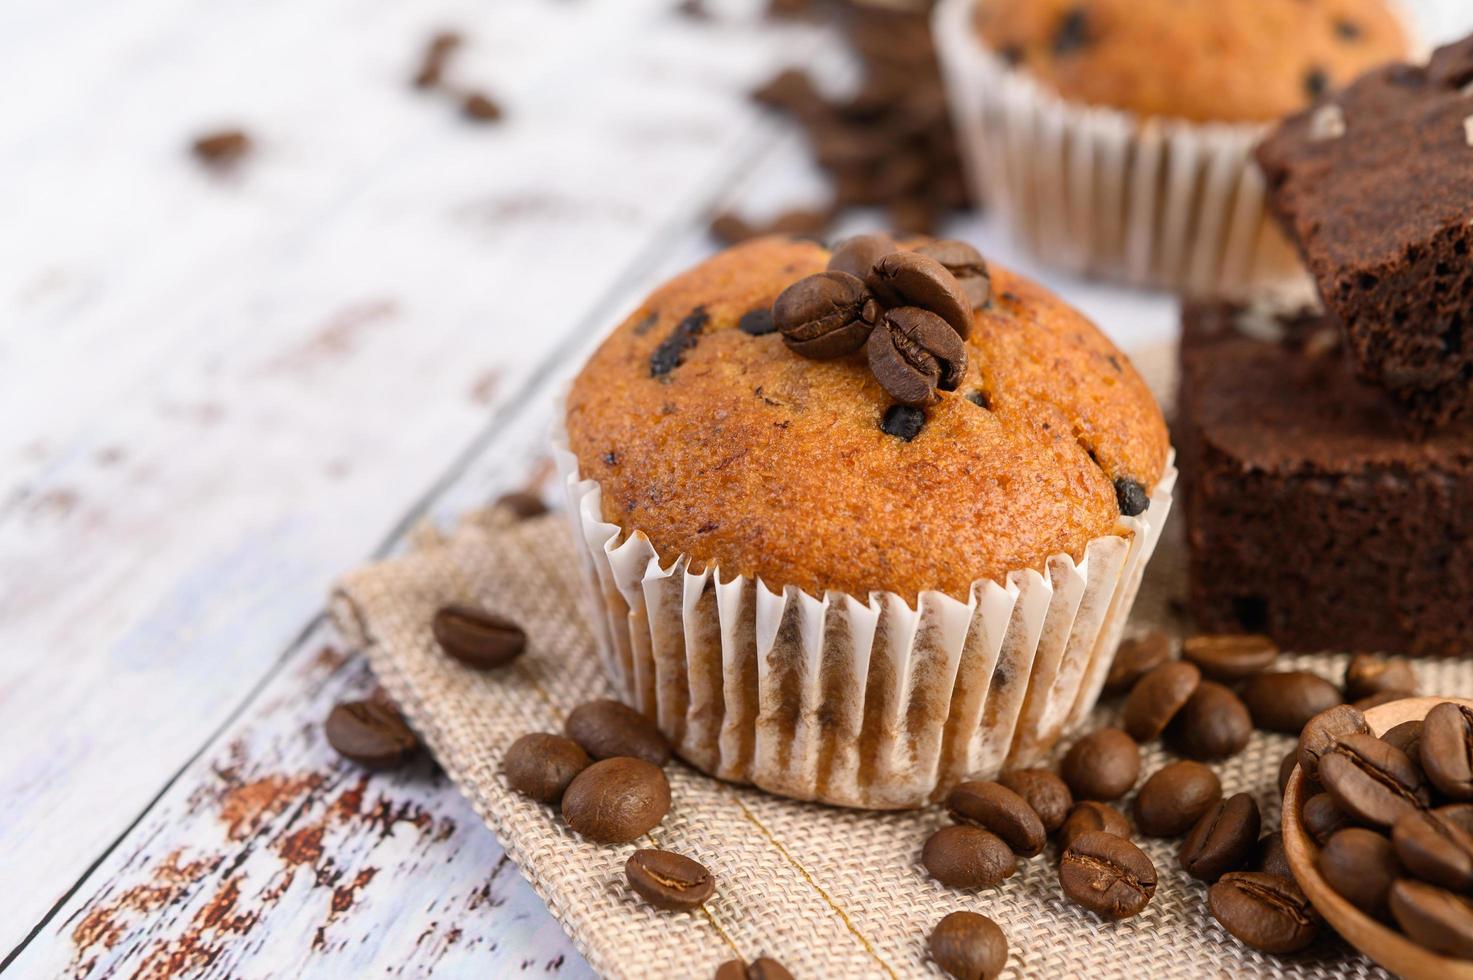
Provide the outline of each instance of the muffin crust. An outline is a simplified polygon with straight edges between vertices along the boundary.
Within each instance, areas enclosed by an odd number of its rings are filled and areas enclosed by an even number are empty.
[[[1149,490],[1163,475],[1168,439],[1160,410],[1126,358],[1084,318],[1033,282],[992,265],[994,300],[975,315],[963,382],[928,410],[921,433],[908,442],[880,430],[891,400],[855,355],[831,361],[808,360],[787,349],[779,333],[750,333],[775,296],[794,280],[824,270],[829,252],[813,243],[770,236],[727,250],[661,287],[604,342],[574,382],[568,401],[567,435],[583,476],[600,482],[604,518],[628,532],[643,532],[662,556],[718,564],[723,577],[757,575],[774,591],[792,584],[816,596],[833,589],[863,598],[872,590],[894,591],[913,603],[919,591],[936,590],[964,600],[973,581],[1042,566],[1048,557],[1063,552],[1079,559],[1090,539],[1122,530],[1115,480],[1132,479]]]

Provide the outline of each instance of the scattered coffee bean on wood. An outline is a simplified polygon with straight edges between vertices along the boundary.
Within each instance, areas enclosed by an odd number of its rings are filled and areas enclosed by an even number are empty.
[[[1436,788],[1452,800],[1473,800],[1473,710],[1450,702],[1443,702],[1433,707],[1423,721],[1418,742],[1418,753],[1422,768]]]
[[[1430,799],[1422,772],[1402,751],[1368,734],[1352,734],[1341,738],[1319,760],[1319,780],[1341,809],[1358,823],[1388,828],[1404,814],[1428,805]],[[1424,758],[1426,753],[1426,727],[1424,723],[1423,746]]]
[[[1418,680],[1408,661],[1398,659],[1384,659],[1364,654],[1358,654],[1352,657],[1347,667],[1344,683],[1345,698],[1353,701],[1371,697],[1386,692],[1405,692],[1405,696],[1413,696],[1418,689]]]
[[[956,819],[976,824],[998,836],[1018,855],[1033,856],[1041,852],[1047,842],[1047,833],[1037,813],[1021,796],[998,782],[968,781],[956,786],[946,798],[945,806]]]
[[[1200,671],[1193,664],[1183,661],[1165,663],[1151,671],[1138,681],[1127,697],[1122,713],[1123,725],[1130,736],[1140,742],[1149,741],[1159,736],[1192,696],[1200,682]]]
[[[1168,764],[1149,777],[1142,786],[1134,802],[1133,813],[1137,827],[1146,835],[1157,837],[1174,837],[1186,833],[1221,798],[1221,785],[1218,777],[1210,768],[1198,762],[1184,760]]]
[[[1253,725],[1248,709],[1232,690],[1221,684],[1211,681],[1202,681],[1167,729],[1170,738],[1183,754],[1198,760],[1228,759],[1244,749],[1252,735]]]
[[[934,879],[952,888],[973,889],[995,887],[1017,871],[1017,857],[1002,839],[982,828],[966,825],[957,825],[944,828],[932,834],[923,847],[922,864]]]
[[[1162,630],[1154,630],[1141,636],[1122,641],[1118,648],[1103,689],[1106,694],[1113,695],[1127,692],[1143,677],[1152,670],[1168,662],[1171,658],[1172,650],[1170,637]]]
[[[1240,695],[1252,714],[1256,727],[1297,736],[1308,721],[1317,714],[1344,702],[1340,692],[1333,684],[1318,676],[1307,672],[1290,671],[1257,674],[1248,680]]]
[[[1118,920],[1130,917],[1142,911],[1153,897],[1157,882],[1156,871],[1148,856],[1128,839],[1101,832],[1080,834],[1066,849],[1060,862],[1059,875],[1063,892],[1069,900],[1107,919]]]
[[[1370,734],[1370,728],[1362,711],[1350,705],[1339,705],[1316,715],[1307,722],[1301,732],[1297,757],[1298,764],[1308,779],[1318,781],[1319,775],[1319,761],[1322,755],[1331,749],[1340,737],[1352,734]]]
[[[1058,842],[1061,851],[1066,850],[1073,841],[1085,833],[1102,832],[1128,839],[1132,836],[1130,823],[1123,813],[1108,804],[1097,801],[1086,800],[1075,804],[1059,831]]]
[[[201,163],[210,168],[221,171],[235,168],[251,154],[254,148],[253,140],[245,131],[237,129],[227,129],[206,134],[195,139],[192,145],[192,152]]]
[[[376,701],[353,701],[338,704],[331,711],[325,723],[325,733],[328,743],[342,756],[368,769],[383,770],[394,768],[404,763],[418,747],[418,739],[400,713],[391,705]]]
[[[1008,770],[1002,773],[998,779],[1001,784],[1021,796],[1037,815],[1046,832],[1052,833],[1062,826],[1074,804],[1072,795],[1067,785],[1059,776],[1047,769],[1033,768]]]
[[[1254,870],[1291,880],[1293,880],[1293,875],[1288,862],[1286,851],[1284,847],[1282,833],[1276,831],[1263,837],[1258,844]]]
[[[490,670],[506,666],[525,651],[526,634],[517,624],[506,618],[465,604],[452,604],[437,611],[432,622],[432,633],[444,652],[465,666],[478,670]]]
[[[635,709],[617,701],[602,699],[580,705],[569,714],[565,722],[565,733],[597,760],[624,756],[638,758],[657,766],[663,766],[670,758],[671,746],[654,722]]]
[[[1258,635],[1197,635],[1183,641],[1183,657],[1197,666],[1203,675],[1216,681],[1235,682],[1262,672],[1274,663],[1279,653],[1278,647],[1269,637]]]
[[[1405,933],[1414,941],[1432,951],[1463,959],[1473,959],[1473,906],[1466,898],[1425,883],[1408,879],[1400,879],[1392,886],[1390,900],[1392,914]]]
[[[1233,936],[1251,948],[1278,954],[1287,954],[1303,949],[1316,939],[1320,931],[1322,921],[1294,881],[1258,872],[1232,872],[1223,877],[1208,890],[1209,909],[1214,918]]]
[[[518,492],[504,495],[495,501],[494,507],[507,510],[519,520],[525,520],[541,516],[549,512],[549,508],[539,495],[526,492]]]
[[[597,761],[575,777],[564,793],[561,806],[564,819],[575,832],[595,842],[610,844],[631,842],[657,826],[667,813],[671,802],[669,785],[662,768],[640,759],[621,757]]]
[[[1008,957],[1008,942],[1001,928],[990,918],[971,911],[956,911],[945,916],[932,931],[928,939],[928,947],[933,961],[946,973],[957,980],[995,980],[1003,970]]]
[[[1245,868],[1255,856],[1261,825],[1261,816],[1256,802],[1251,794],[1239,793],[1212,806],[1198,821],[1186,838],[1179,852],[1180,865],[1193,877],[1206,882],[1214,882],[1227,873]]]
[[[688,911],[700,907],[715,891],[715,879],[703,865],[683,855],[656,849],[641,849],[634,852],[626,863],[626,877],[632,889],[653,906],[670,911]]]
[[[1138,744],[1123,731],[1113,728],[1102,728],[1082,738],[1073,745],[1063,759],[1060,773],[1076,799],[1107,801],[1118,799],[1134,787],[1140,772],[1140,753]]]
[[[565,737],[547,733],[533,733],[522,736],[509,747],[502,761],[502,772],[514,790],[542,803],[555,804],[559,802],[572,779],[591,764],[592,760],[577,743]]]

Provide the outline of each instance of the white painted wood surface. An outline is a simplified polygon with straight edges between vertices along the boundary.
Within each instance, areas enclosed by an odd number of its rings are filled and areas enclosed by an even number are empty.
[[[334,701],[372,688],[361,663],[334,649],[319,617],[327,584],[347,566],[394,549],[423,514],[444,521],[500,492],[546,479],[543,436],[555,391],[601,332],[655,282],[710,250],[704,223],[725,202],[759,213],[807,200],[817,186],[797,139],[747,104],[743,93],[782,63],[814,56],[842,68],[821,31],[761,23],[755,2],[710,3],[720,20],[705,24],[672,13],[670,0],[311,0],[7,0],[0,10],[0,793],[0,957],[17,976],[458,974],[588,976],[587,968],[485,829],[430,763],[367,780],[325,749],[316,726]],[[974,218],[956,228],[998,260],[1041,273],[1127,346],[1170,336],[1175,306],[1169,299],[1052,277],[1013,251],[1001,229]],[[441,25],[464,29],[470,41],[454,71],[504,101],[509,118],[497,127],[466,126],[449,103],[406,86],[425,37]],[[198,131],[238,121],[260,138],[260,154],[234,179],[203,174],[182,149]],[[1457,0],[1424,4],[1443,34],[1473,19]]]

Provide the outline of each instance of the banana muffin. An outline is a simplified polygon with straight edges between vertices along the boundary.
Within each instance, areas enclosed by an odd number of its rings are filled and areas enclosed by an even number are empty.
[[[1035,283],[987,263],[961,242],[916,242],[909,251],[880,236],[866,236],[832,252],[813,242],[771,236],[730,249],[657,289],[597,350],[572,385],[567,401],[565,466],[604,662],[621,697],[653,717],[687,760],[709,772],[799,798],[868,807],[918,806],[963,778],[1043,754],[1097,697],[1142,571],[1170,505],[1173,473],[1162,413],[1125,356],[1079,314]]]

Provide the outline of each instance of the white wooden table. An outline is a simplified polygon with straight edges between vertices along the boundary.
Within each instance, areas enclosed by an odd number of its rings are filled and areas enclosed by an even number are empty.
[[[778,67],[800,58],[842,77],[846,62],[822,30],[763,23],[754,0],[710,1],[721,17],[711,24],[672,14],[672,0],[8,0],[0,6],[0,966],[17,976],[294,976],[591,974],[490,834],[430,762],[371,778],[333,756],[318,729],[331,704],[373,688],[363,662],[335,646],[320,611],[331,580],[356,562],[395,551],[420,519],[445,520],[506,490],[545,487],[549,397],[599,337],[657,281],[711,251],[705,222],[728,203],[757,214],[811,201],[821,187],[796,136],[743,97]],[[1172,300],[1053,277],[1016,253],[1001,229],[973,217],[954,228],[994,258],[1042,275],[1127,347],[1169,337],[1175,325]],[[469,36],[456,73],[494,92],[509,112],[501,126],[467,126],[446,102],[407,87],[425,37],[445,25]],[[261,151],[235,180],[209,176],[183,150],[192,136],[226,122],[258,136]],[[1463,0],[1423,4],[1440,36],[1473,23]]]

